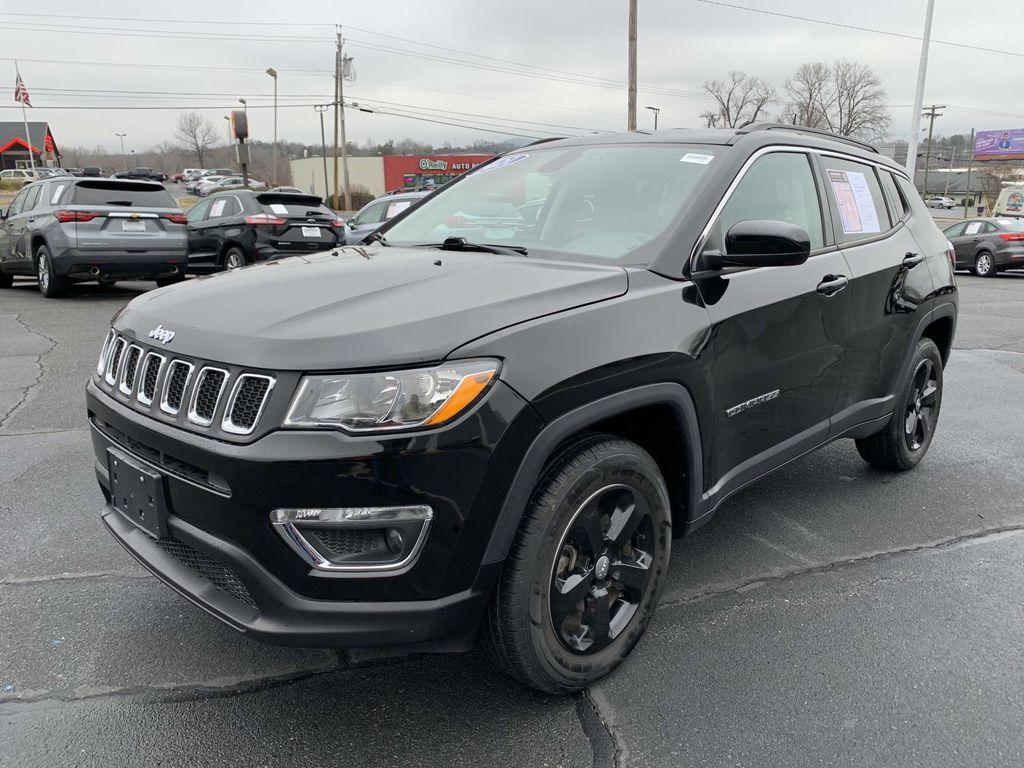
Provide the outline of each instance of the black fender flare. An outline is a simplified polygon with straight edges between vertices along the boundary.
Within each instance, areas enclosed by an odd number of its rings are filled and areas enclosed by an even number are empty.
[[[955,334],[957,319],[957,306],[955,302],[946,300],[936,304],[922,316],[910,338],[902,360],[899,377],[895,384],[893,395],[894,399],[905,385],[907,378],[910,374],[913,356],[918,344],[923,337],[926,329],[938,319],[949,318],[952,322],[953,328],[950,340],[950,354],[952,349],[952,342]]]
[[[524,455],[500,510],[481,564],[482,570],[490,564],[506,560],[524,512],[546,462],[558,446],[568,438],[592,425],[611,417],[643,406],[664,405],[671,407],[678,421],[683,442],[681,449],[685,451],[687,523],[700,516],[700,499],[703,486],[703,460],[698,420],[694,401],[688,390],[681,384],[667,382],[646,385],[612,394],[569,411],[551,421],[539,432]]]

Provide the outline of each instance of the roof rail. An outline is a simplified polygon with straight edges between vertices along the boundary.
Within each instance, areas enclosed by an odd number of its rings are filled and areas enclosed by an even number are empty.
[[[874,153],[878,155],[878,150],[870,144],[850,137],[841,135],[822,129],[783,123],[766,123],[757,123],[738,129],[736,134],[745,134],[757,131],[778,130],[783,130],[820,136],[849,144]]]

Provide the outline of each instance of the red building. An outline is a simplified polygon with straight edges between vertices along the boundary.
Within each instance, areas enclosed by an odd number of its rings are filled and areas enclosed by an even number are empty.
[[[420,186],[432,182],[439,187],[457,176],[491,159],[494,155],[476,154],[433,155],[407,155],[383,156],[383,166],[385,190],[389,192],[400,189]]]
[[[61,156],[47,122],[28,122],[28,129],[31,136],[31,146],[26,139],[25,124],[19,120],[15,122],[0,122],[0,170],[16,168],[29,168],[31,163],[29,155],[30,148],[36,166],[54,166],[59,164]]]

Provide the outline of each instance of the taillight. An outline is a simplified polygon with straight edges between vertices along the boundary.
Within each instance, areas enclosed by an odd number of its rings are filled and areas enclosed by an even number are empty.
[[[341,218],[336,218],[330,221],[331,226],[338,228],[344,227],[346,225],[346,221]]]
[[[286,224],[286,219],[264,213],[246,216],[244,221],[249,224],[258,225],[281,225]]]
[[[998,236],[1005,241],[1024,241],[1024,233],[1005,233]]]
[[[951,271],[955,272],[956,264],[956,256],[954,247],[951,242],[947,240],[947,244],[946,255],[950,265]]]
[[[74,211],[66,210],[59,210],[54,212],[55,217],[60,223],[77,222],[86,222],[98,217],[104,217],[105,214],[97,212]]]
[[[168,214],[163,217],[172,223],[179,224],[187,224],[188,222],[187,216],[184,214]]]

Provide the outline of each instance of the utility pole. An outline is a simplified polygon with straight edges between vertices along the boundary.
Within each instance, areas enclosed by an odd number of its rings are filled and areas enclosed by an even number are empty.
[[[352,207],[351,200],[351,191],[346,141],[344,92],[343,85],[351,58],[347,57],[343,54],[343,38],[339,27],[337,34],[337,54],[340,59],[340,65],[338,83],[338,96],[340,107],[340,134],[344,200],[346,211],[350,211]]]
[[[947,171],[947,175],[946,182],[944,190],[944,196],[948,196],[949,186],[952,170],[957,152],[956,148],[954,147],[951,152],[950,162],[949,167]]]
[[[327,157],[325,133],[324,122],[324,114],[330,107],[329,103],[320,105],[315,105],[314,109],[320,115],[320,119],[322,139],[322,154],[324,178],[325,188],[325,200],[329,193],[329,180],[327,168]]]
[[[970,185],[971,175],[972,170],[975,141],[975,129],[972,128],[972,130],[969,147],[967,176],[965,188],[965,195],[971,195]],[[967,218],[968,214],[967,207],[965,203],[964,208],[963,218]]]
[[[912,127],[910,143],[908,147],[907,168],[911,180],[915,179],[916,159],[920,133],[920,117],[922,110],[927,68],[932,23],[934,8],[934,0],[927,0],[927,4],[925,22],[915,95],[912,117]]]
[[[930,105],[924,112],[922,117],[929,117],[929,128],[926,148],[924,184],[922,196],[926,198],[928,194],[928,182],[930,159],[932,143],[934,120],[943,114],[938,109],[944,109],[946,105]]]
[[[340,202],[339,185],[339,154],[338,150],[339,136],[339,115],[340,103],[339,92],[341,76],[341,40],[339,31],[335,59],[335,67],[334,112],[333,120],[334,124],[333,183],[333,194],[331,202],[331,207],[338,207]]]
[[[636,120],[637,96],[637,0],[628,0],[628,88],[627,111],[627,131],[636,131],[637,127]]]

